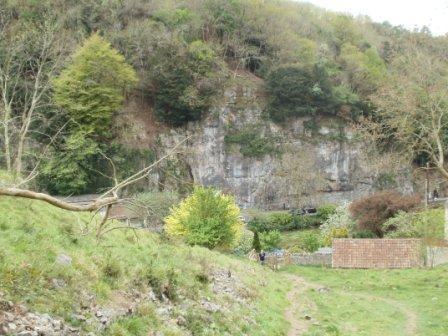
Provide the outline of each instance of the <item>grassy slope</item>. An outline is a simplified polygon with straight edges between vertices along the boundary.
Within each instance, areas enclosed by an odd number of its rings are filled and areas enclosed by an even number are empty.
[[[410,325],[413,314],[416,326],[416,335],[429,336],[448,335],[448,315],[446,314],[448,305],[448,267],[431,269],[387,270],[347,270],[312,267],[295,267],[289,267],[288,271],[301,276],[310,282],[320,284],[329,288],[329,292],[320,292],[312,289],[307,292],[308,298],[315,302],[317,310],[315,317],[320,324],[312,327],[307,335],[348,335],[367,336],[374,335],[393,336],[406,335],[406,328]]]
[[[73,325],[79,325],[84,331],[91,329],[88,325],[73,319],[73,312],[79,311],[83,299],[93,294],[98,305],[108,307],[119,292],[133,288],[144,291],[147,286],[151,286],[156,294],[163,291],[171,297],[175,305],[180,306],[182,302],[197,302],[204,298],[221,303],[223,298],[212,292],[208,278],[213,269],[220,268],[230,269],[245,285],[248,304],[240,304],[231,298],[227,302],[228,309],[212,314],[208,313],[199,305],[188,306],[186,327],[182,328],[162,321],[156,312],[156,305],[150,302],[139,308],[137,315],[117,321],[105,334],[112,335],[147,335],[148,330],[164,330],[166,335],[180,335],[189,330],[196,335],[248,334],[253,335],[283,335],[288,326],[283,317],[283,311],[287,305],[286,294],[288,287],[282,278],[267,270],[249,262],[197,247],[177,246],[152,233],[139,231],[137,239],[133,232],[120,230],[112,231],[97,245],[93,232],[81,236],[81,229],[86,226],[92,228],[95,224],[88,215],[75,214],[57,209],[40,202],[0,197],[0,289],[11,301],[24,303],[31,309],[42,313],[46,312],[63,318]],[[73,258],[70,266],[63,266],[54,261],[61,252]],[[67,284],[59,289],[52,286],[53,279],[61,279]]]

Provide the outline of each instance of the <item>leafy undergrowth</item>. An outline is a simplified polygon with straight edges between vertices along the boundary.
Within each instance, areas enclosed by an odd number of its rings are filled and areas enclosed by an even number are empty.
[[[448,266],[432,269],[378,270],[352,270],[291,266],[287,271],[300,276],[310,282],[324,286],[324,290],[315,290],[311,289],[307,291],[307,298],[316,304],[316,316],[312,316],[319,322],[312,326],[306,335],[332,336],[341,335],[382,335],[387,336],[420,335],[425,336],[448,335],[448,317],[445,310],[448,305]]]
[[[321,233],[319,229],[305,229],[303,230],[299,230],[284,232],[282,232],[281,242],[280,243],[280,247],[284,249],[292,249],[298,246],[300,246],[306,236],[313,234],[317,236]]]
[[[40,202],[0,197],[0,297],[26,306],[30,310],[55,316],[80,329],[82,334],[92,331],[97,332],[94,313],[100,309],[112,310],[119,306],[134,305],[132,313],[109,321],[103,333],[107,335],[147,335],[151,331],[160,331],[167,335],[285,335],[288,325],[282,315],[287,304],[286,295],[289,284],[283,277],[255,264],[203,248],[174,244],[160,236],[146,231],[116,230],[109,233],[97,244],[94,229],[96,221],[86,214],[78,214],[60,210]],[[142,294],[152,292],[152,301]],[[86,233],[86,226],[91,231]],[[230,278],[225,278],[230,271]]]

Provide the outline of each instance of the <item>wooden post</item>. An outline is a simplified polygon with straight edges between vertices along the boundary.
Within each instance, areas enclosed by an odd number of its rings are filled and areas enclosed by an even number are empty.
[[[425,206],[427,209],[428,205],[430,196],[429,195],[429,162],[427,162],[426,167],[426,179],[425,183],[426,189],[425,187],[426,192],[425,199]]]
[[[448,240],[448,200],[446,200],[444,204],[445,204],[445,213],[444,230],[444,236],[445,240]]]

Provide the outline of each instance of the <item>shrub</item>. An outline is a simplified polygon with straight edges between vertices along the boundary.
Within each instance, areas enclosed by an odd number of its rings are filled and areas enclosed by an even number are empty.
[[[314,228],[318,227],[324,223],[335,211],[336,207],[333,205],[325,205],[317,208],[317,213],[313,215],[295,215],[291,223],[286,230],[301,230]]]
[[[299,243],[299,248],[304,251],[309,252],[314,252],[318,250],[321,246],[321,240],[319,235],[311,232],[309,233],[308,233],[302,237]]]
[[[301,230],[313,228],[318,227],[321,223],[321,222],[320,218],[316,215],[295,215],[293,219],[292,226],[288,229],[291,230]]]
[[[352,237],[355,238],[377,238],[377,236],[374,232],[365,230],[366,231],[356,231],[352,233]]]
[[[281,212],[277,212],[279,213],[273,213],[268,215],[268,220],[274,228],[279,230],[283,230],[289,225],[290,225],[293,219],[292,215],[289,213]]]
[[[327,246],[331,246],[331,240],[336,237],[333,235],[338,235],[344,233],[342,232],[347,232],[347,236],[351,232],[355,224],[354,220],[350,217],[347,204],[337,207],[334,213],[328,217],[328,219],[324,222],[320,228],[323,239],[323,243]]]
[[[323,223],[332,215],[336,212],[336,206],[331,204],[326,204],[328,205],[324,205],[317,208],[317,215],[320,221]]]
[[[264,216],[260,215],[250,220],[248,224],[248,228],[253,231],[264,232],[275,230],[282,231],[302,230],[305,229],[315,228],[322,224],[322,216],[318,214],[314,215],[292,215],[289,213],[280,212],[276,213],[272,213]]]
[[[171,214],[165,219],[167,233],[172,236],[183,237],[188,244],[193,245],[199,245],[211,248],[228,248],[232,246],[242,233],[243,224],[240,219],[240,211],[232,196],[222,194],[215,189],[203,187],[196,187],[191,195],[184,200],[176,207],[171,210]]]
[[[281,239],[281,238],[280,232],[276,230],[273,231],[272,231],[260,233],[260,238],[261,246],[262,250],[271,251],[276,249],[279,248]]]
[[[332,92],[327,76],[319,71],[318,67],[305,67],[294,65],[282,66],[270,72],[267,78],[267,87],[271,97],[268,109],[269,114],[272,119],[277,122],[281,122],[290,117],[313,115],[317,112],[327,112],[331,101]]]
[[[342,227],[338,228],[333,228],[324,236],[323,240],[323,244],[326,246],[331,246],[332,244],[332,240],[335,238],[348,238],[349,234],[348,229],[345,227]]]
[[[267,136],[263,135],[261,130],[259,126],[255,125],[250,125],[239,131],[232,130],[227,134],[225,136],[224,140],[226,144],[234,144],[239,145],[239,149],[241,154],[248,157],[262,157],[265,155],[272,154],[276,152],[276,145],[277,139],[272,136]]]
[[[351,214],[356,221],[357,222],[358,230],[368,230],[373,232],[381,238],[384,234],[382,224],[388,219],[396,215],[400,211],[408,211],[415,208],[420,204],[421,200],[419,195],[415,195],[405,196],[395,191],[383,191],[363,198],[356,201],[351,204],[349,209]]]
[[[255,217],[250,220],[247,225],[249,229],[250,230],[254,232],[265,232],[273,230],[275,228],[272,228],[271,224],[266,217]]]
[[[258,232],[256,230],[253,235],[252,246],[252,250],[253,248],[256,252],[260,252],[261,250],[261,245]]]
[[[248,224],[249,229],[253,231],[264,232],[276,230],[281,231],[285,231],[293,229],[293,217],[291,214],[283,212],[277,212],[275,213],[271,213],[267,215],[260,215],[250,220]]]
[[[313,215],[294,215],[284,212],[276,212],[265,215],[259,215],[248,222],[248,228],[253,231],[263,232],[275,230],[282,231],[302,230],[305,229],[315,228],[321,225],[336,208],[333,206],[325,206],[318,209],[317,214]]]
[[[444,213],[443,209],[432,209],[416,213],[409,213],[402,211],[398,212],[395,216],[387,220],[383,225],[383,230],[386,237],[393,238],[423,238],[429,241],[431,241],[443,239],[444,235]]]
[[[234,253],[238,255],[243,256],[247,254],[253,249],[254,249],[254,242],[256,238],[256,235],[258,238],[258,234],[256,232],[254,233],[248,230],[244,230],[233,251]],[[258,244],[261,244],[260,243],[258,239]]]

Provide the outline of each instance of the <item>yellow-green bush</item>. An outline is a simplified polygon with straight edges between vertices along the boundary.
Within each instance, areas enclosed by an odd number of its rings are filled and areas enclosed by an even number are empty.
[[[324,246],[331,246],[332,242],[332,239],[337,238],[346,238],[349,236],[349,232],[347,228],[345,227],[342,227],[338,228],[334,228],[323,237],[323,240]]]
[[[170,214],[165,220],[166,228],[166,232],[173,237],[182,237],[189,245],[199,245],[211,248],[229,248],[233,246],[242,233],[243,224],[240,218],[240,211],[233,197],[229,195],[224,195],[215,189],[202,187],[196,187],[191,195],[182,201],[179,206],[172,209]]]

